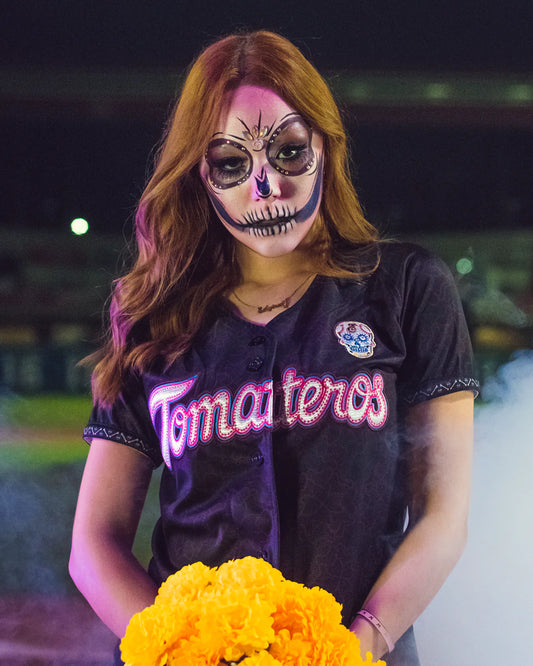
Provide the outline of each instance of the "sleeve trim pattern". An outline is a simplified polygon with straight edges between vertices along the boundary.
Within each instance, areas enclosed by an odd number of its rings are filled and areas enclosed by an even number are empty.
[[[88,425],[83,432],[83,438],[89,443],[94,438],[117,442],[135,449],[146,455],[151,459],[155,466],[159,466],[159,462],[154,460],[151,451],[139,437],[125,433],[113,427],[98,425]]]
[[[469,378],[457,378],[432,384],[422,389],[412,392],[407,392],[404,399],[404,402],[411,405],[440,396],[451,393],[465,390],[469,390],[473,392],[475,398],[479,394],[480,382],[476,379],[468,377]]]

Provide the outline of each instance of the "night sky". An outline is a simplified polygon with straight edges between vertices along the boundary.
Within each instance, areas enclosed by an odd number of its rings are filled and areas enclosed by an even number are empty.
[[[147,2],[115,0],[24,0],[2,3],[0,34],[0,67],[7,68],[175,68],[177,77],[204,46],[227,32],[241,28],[269,28],[291,38],[321,71],[453,72],[530,74],[533,69],[533,1],[525,0],[502,2],[399,2],[376,0],[313,3],[284,1],[260,2],[227,1],[215,2]],[[509,127],[389,127],[375,123],[360,124],[356,116],[347,119],[352,141],[357,187],[370,218],[387,231],[493,228],[503,223],[520,228],[531,223],[533,206],[530,183],[533,148],[531,131]],[[149,168],[151,153],[159,138],[171,99],[149,118],[90,116],[72,110],[60,116],[48,112],[46,104],[20,115],[2,109],[0,135],[2,150],[3,194],[0,203],[0,228],[67,230],[70,218],[80,215],[89,218],[94,231],[119,233],[129,224]]]
[[[460,0],[429,0],[425,2],[382,0],[336,0],[329,2],[222,0],[218,2],[200,0],[143,2],[136,0],[21,0],[17,2],[3,2],[2,23],[0,30],[0,60],[5,64],[161,66],[186,65],[202,47],[217,37],[237,28],[267,28],[280,32],[296,42],[322,68],[486,70],[507,71],[530,71],[533,64],[533,48],[531,36],[533,5],[530,0],[484,1]]]

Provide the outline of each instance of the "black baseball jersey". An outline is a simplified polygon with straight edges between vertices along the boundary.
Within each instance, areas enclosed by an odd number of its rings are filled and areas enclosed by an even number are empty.
[[[133,371],[121,396],[111,408],[95,407],[84,435],[88,442],[95,436],[137,448],[164,467],[160,489],[161,517],[155,528],[150,573],[158,584],[184,565],[200,560],[210,566],[248,555],[266,558],[290,579],[329,590],[343,606],[343,621],[350,624],[373,584],[403,538],[407,504],[407,443],[402,436],[402,418],[407,406],[455,391],[477,389],[468,334],[453,278],[443,262],[415,245],[384,243],[379,268],[364,282],[318,276],[299,301],[262,327],[244,320],[222,304],[190,350],[169,368],[157,363],[141,376]]]

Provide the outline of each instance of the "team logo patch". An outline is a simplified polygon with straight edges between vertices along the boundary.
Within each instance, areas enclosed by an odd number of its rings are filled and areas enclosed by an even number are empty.
[[[343,345],[350,354],[358,358],[367,358],[373,356],[373,351],[376,345],[372,329],[364,323],[352,321],[345,321],[337,324],[335,328],[335,333],[338,339],[339,344]]]

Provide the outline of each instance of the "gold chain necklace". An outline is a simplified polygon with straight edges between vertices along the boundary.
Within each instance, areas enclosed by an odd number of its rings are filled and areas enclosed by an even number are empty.
[[[250,308],[256,308],[258,313],[260,314],[265,312],[269,312],[275,309],[281,308],[285,309],[289,308],[291,300],[298,290],[304,286],[304,285],[310,278],[315,276],[316,274],[312,273],[305,277],[303,282],[299,284],[293,292],[288,296],[278,303],[269,305],[269,304],[262,306],[256,305],[252,305],[244,301],[239,297],[235,291],[232,292],[236,299],[244,305]]]

